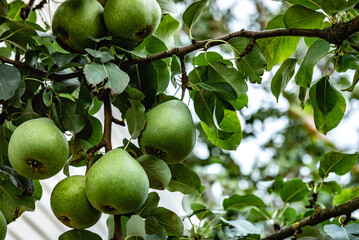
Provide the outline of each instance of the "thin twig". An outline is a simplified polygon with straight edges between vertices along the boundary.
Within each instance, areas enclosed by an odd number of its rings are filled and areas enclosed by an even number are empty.
[[[121,126],[126,126],[125,122],[121,120],[117,119],[114,117],[112,117],[112,122]]]
[[[185,63],[185,57],[186,56],[182,55],[180,57],[181,70],[182,74],[182,82],[181,89],[182,89],[181,102],[184,98],[185,92],[185,90],[189,88],[188,83],[188,77],[186,72]]]
[[[331,218],[340,216],[344,215],[347,216],[351,216],[351,213],[359,208],[359,197],[358,197],[342,204],[331,207],[318,211],[313,215],[293,224],[293,225],[282,229],[276,232],[269,236],[261,239],[264,240],[281,240],[289,237],[296,233],[295,231],[305,226],[314,226],[318,224]]]

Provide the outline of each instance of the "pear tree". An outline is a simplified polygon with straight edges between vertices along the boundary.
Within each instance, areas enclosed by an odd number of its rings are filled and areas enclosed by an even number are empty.
[[[42,188],[39,179],[50,178],[62,170],[66,177],[52,189],[51,208],[58,220],[71,229],[52,239],[102,239],[98,234],[87,230],[104,215],[108,218],[108,239],[267,239],[355,239],[359,234],[358,217],[352,213],[359,209],[357,152],[349,152],[328,141],[326,135],[344,124],[354,101],[359,99],[357,85],[359,78],[359,0],[272,0],[281,4],[280,13],[269,13],[260,0],[253,0],[258,15],[252,29],[238,29],[228,32],[227,24],[242,1],[235,1],[225,14],[216,9],[219,0],[182,1],[178,0],[64,0],[50,16],[51,22],[43,15],[47,0],[0,0],[0,239],[5,239],[8,226],[26,211],[36,211],[34,202],[41,201]],[[261,146],[273,152],[270,163],[254,165],[250,174],[244,174],[240,168],[247,156],[235,161],[233,155],[242,143],[259,133],[257,125],[273,117],[289,119],[285,130]],[[248,115],[256,100],[250,97],[249,90],[256,87],[269,94],[266,100],[286,101],[289,107],[284,111],[260,106]],[[184,216],[161,206],[158,191],[182,192]],[[123,138],[122,145],[113,147],[114,123],[128,129],[129,139]],[[83,167],[85,175],[70,175],[69,167]],[[350,183],[339,181],[343,175],[350,176]],[[103,109],[103,122],[98,119],[99,109]],[[113,110],[122,114],[120,120],[114,117]],[[211,175],[212,169],[222,169]],[[212,193],[217,188],[217,199]]]

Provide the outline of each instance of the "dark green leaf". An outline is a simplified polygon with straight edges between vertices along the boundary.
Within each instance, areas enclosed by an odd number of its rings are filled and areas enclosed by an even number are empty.
[[[74,133],[77,133],[81,131],[85,126],[86,119],[85,115],[76,113],[77,104],[74,102],[66,98],[61,98],[61,102],[60,103],[61,107],[59,112],[61,117],[61,121],[64,128]]]
[[[346,0],[326,0],[324,1],[323,2],[323,10],[328,14],[332,16],[336,15],[339,11],[341,11],[347,7],[347,3]]]
[[[210,210],[204,205],[200,203],[191,203],[191,208],[195,214],[198,218],[199,220],[203,220],[203,219],[208,217],[214,214],[213,213],[211,210]]]
[[[318,29],[322,28],[322,24],[325,18],[325,15],[321,13],[307,8],[300,5],[294,5],[287,10],[284,15],[284,19],[283,19],[287,29]]]
[[[0,78],[0,100],[7,100],[14,96],[16,90],[19,86],[21,79],[21,75],[17,68],[14,67],[9,65],[1,64],[0,67],[0,73],[1,71]]]
[[[331,84],[328,76],[324,76],[326,77],[321,78],[317,83],[310,88],[309,96],[313,107],[315,124],[318,131],[324,134],[336,127],[342,119],[344,115],[346,107],[346,101],[342,94],[336,89]]]
[[[141,133],[145,126],[145,108],[140,102],[135,100],[129,99],[130,102],[132,107],[127,110],[126,115],[126,120],[128,128],[130,134],[132,139],[135,139],[139,137]]]
[[[180,218],[173,212],[167,209],[162,207],[158,207],[158,208],[153,209],[149,215],[155,217],[160,225],[163,226],[166,231],[167,235],[172,236],[180,236],[183,234],[184,228],[183,224]]]
[[[321,189],[321,192],[325,192],[329,194],[330,195],[335,195],[341,193],[342,189],[342,187],[335,181],[331,181],[327,182],[324,182]]]
[[[357,161],[359,156],[358,153],[350,154],[346,154],[339,152],[332,151],[327,153],[326,153],[320,161],[319,171],[319,175],[323,178],[329,177],[328,176],[330,172],[332,172],[336,173],[338,175],[343,175],[349,172],[354,166]]]
[[[153,237],[148,238],[150,237],[147,234],[147,239],[159,240],[159,239],[163,240],[167,239],[166,236],[166,231],[162,225],[160,225],[160,224],[156,217],[152,216],[148,216],[145,221],[146,227],[146,233]]]
[[[266,221],[270,219],[271,219],[271,217],[269,213],[267,212],[266,208],[260,208],[255,207],[251,208],[248,214],[248,220],[253,223],[259,222]]]
[[[160,199],[159,195],[155,192],[150,192],[152,193],[149,193],[147,198],[144,204],[137,210],[134,212],[144,218],[148,218],[149,214],[150,215],[151,210],[157,207],[160,200]]]
[[[205,81],[207,82],[202,82],[197,84],[199,87],[211,92],[214,92],[224,97],[224,99],[231,100],[235,101],[237,99],[237,95],[233,88],[228,83],[224,82],[219,82]]]
[[[320,9],[322,6],[324,0],[285,0],[289,3],[294,4],[298,4],[310,9],[315,10]]]
[[[194,24],[199,18],[201,15],[206,9],[207,0],[201,0],[193,3],[185,10],[183,14],[182,19],[186,26],[191,29]]]
[[[252,194],[242,196],[235,194],[228,198],[224,199],[223,204],[223,208],[226,210],[230,208],[235,208],[233,209],[241,210],[247,207],[253,206],[260,207],[264,207],[266,206],[262,200],[258,197]]]
[[[140,216],[136,215],[132,215],[126,224],[126,239],[131,240],[133,240],[146,239],[145,222]]]
[[[215,130],[216,128],[213,118],[214,105],[217,98],[215,94],[215,93],[201,90],[203,91],[198,91],[194,97],[193,102],[194,100],[194,108],[197,115],[200,119],[202,121],[207,125],[210,129]]]
[[[297,202],[302,200],[306,197],[307,197],[310,192],[306,184],[300,179],[293,179],[284,183],[281,188],[280,192],[280,196],[284,202],[288,203]]]
[[[297,59],[290,58],[286,60],[285,60],[274,76],[271,83],[271,89],[272,93],[276,98],[278,102],[279,96],[282,92],[283,92],[287,85],[290,79],[293,77],[295,70]]]
[[[72,229],[74,230],[70,230],[64,233],[59,236],[58,240],[102,240],[102,238],[97,234],[87,230],[78,230]]]
[[[34,192],[34,182],[31,180],[24,177],[19,174],[12,168],[8,166],[4,165],[2,166],[0,166],[0,175],[6,176],[14,185],[16,187],[20,190],[22,191],[22,195],[25,196],[29,196],[33,194]]]
[[[15,220],[25,211],[33,211],[35,208],[35,202],[33,196],[23,196],[22,191],[15,186],[10,180],[4,180],[0,182],[0,209],[4,215],[8,223],[9,223]]]
[[[182,164],[171,164],[173,165],[169,165],[171,172],[172,177],[167,189],[172,192],[178,191],[184,194],[198,194],[200,193],[201,183],[200,179],[196,172],[195,172],[189,168]]]
[[[303,87],[309,88],[311,84],[312,80],[313,73],[313,69],[316,63],[327,54],[330,48],[330,46],[328,42],[323,40],[318,40],[310,47],[297,73],[295,77],[296,84]]]
[[[262,76],[266,67],[267,63],[265,58],[262,53],[257,43],[255,43],[250,52],[240,59],[236,60],[236,65],[239,71],[245,79],[249,79],[250,83],[261,83]],[[235,48],[235,56],[238,57],[238,55],[244,51],[250,42],[251,41],[247,38],[238,37],[240,38],[232,38],[229,42],[230,45]]]
[[[149,155],[143,155],[137,159],[146,172],[149,179],[150,184],[150,188],[161,190],[165,189],[169,183],[171,179],[171,172],[169,168],[165,162],[159,158]]]

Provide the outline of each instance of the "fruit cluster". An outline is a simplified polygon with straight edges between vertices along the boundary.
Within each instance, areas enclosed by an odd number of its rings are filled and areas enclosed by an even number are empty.
[[[109,0],[105,1],[89,0],[65,0],[57,9],[53,16],[52,27],[53,34],[57,36],[57,41],[61,47],[72,52],[83,52],[87,48],[93,48],[96,43],[89,38],[100,38],[105,36],[109,33],[111,36],[134,42],[138,42],[142,40],[153,33],[159,25],[161,18],[161,9],[156,0]]]
[[[160,158],[168,164],[174,164],[185,160],[192,151],[195,145],[196,137],[194,123],[190,111],[182,101],[176,100],[170,100],[157,105],[145,114],[146,125],[139,138],[139,145],[144,155],[136,160],[123,148],[117,148],[107,152],[92,165],[85,176],[76,175],[65,178],[56,185],[51,194],[51,207],[54,214],[64,225],[76,229],[85,229],[95,224],[100,218],[101,212],[109,214],[126,214],[135,211],[141,207],[146,200],[149,190],[149,180],[145,171],[140,164],[141,161],[154,161]],[[64,167],[69,156],[69,148],[67,140],[51,119],[45,118],[38,118],[25,122],[16,128],[10,139],[8,154],[10,163],[17,172],[30,179],[45,179],[55,175]]]

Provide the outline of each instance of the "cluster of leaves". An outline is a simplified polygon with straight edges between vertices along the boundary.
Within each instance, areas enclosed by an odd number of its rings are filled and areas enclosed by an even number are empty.
[[[175,47],[174,35],[181,25],[173,16],[176,4],[172,1],[159,1],[164,15],[156,32],[138,45],[109,37],[91,39],[96,42],[96,49],[86,49],[86,54],[69,53],[57,45],[55,36],[49,34],[48,24],[42,27],[36,23],[36,12],[32,11],[26,22],[21,19],[21,9],[27,5],[19,0],[10,3],[0,0],[0,66],[0,116],[1,182],[0,207],[9,223],[20,216],[22,212],[34,210],[34,202],[41,198],[41,186],[38,182],[25,179],[12,170],[7,158],[7,146],[13,130],[21,123],[35,117],[44,116],[52,118],[60,129],[71,136],[70,145],[71,155],[63,173],[69,175],[68,166],[85,167],[89,150],[103,141],[102,123],[95,117],[108,93],[112,105],[119,109],[132,138],[123,142],[135,157],[143,154],[131,141],[138,138],[145,125],[145,112],[160,103],[175,97],[164,94],[170,83],[178,89],[183,83],[178,80],[181,73],[184,81],[187,74],[177,56],[133,64],[136,59],[163,52]],[[255,40],[237,36],[223,43],[229,46],[234,56],[233,60],[226,59],[219,53],[207,50],[216,40],[208,41],[203,51],[193,55],[187,65],[192,67],[188,75],[188,82],[184,87],[188,89],[203,131],[210,142],[222,150],[236,150],[242,139],[242,130],[238,114],[248,103],[248,84],[261,84],[263,74],[281,63],[271,82],[271,92],[277,100],[290,82],[294,82],[299,91],[298,98],[304,106],[308,92],[317,131],[325,134],[337,126],[342,120],[346,107],[346,101],[341,91],[336,90],[334,72],[356,71],[351,86],[344,91],[353,91],[359,78],[358,51],[359,40],[356,32],[339,45],[332,45],[323,39],[305,37],[306,54],[297,58],[292,57],[300,43],[300,37],[290,36],[277,36]],[[187,206],[188,214],[181,218],[171,211],[157,205],[160,199],[157,193],[150,193],[144,205],[132,215],[120,216],[126,238],[161,239],[189,236],[197,239],[214,238],[259,239],[263,232],[257,223],[267,222],[279,228],[290,225],[318,211],[323,207],[340,204],[358,196],[356,188],[343,189],[338,183],[326,180],[330,171],[342,176],[352,169],[359,155],[330,151],[322,157],[318,171],[319,178],[309,182],[296,178],[290,180],[277,177],[267,191],[276,200],[281,202],[273,207],[264,203],[263,198],[252,194],[230,194],[216,210],[208,208],[198,197],[205,190],[197,173],[184,164],[167,165],[162,161],[140,162],[149,177],[151,189],[178,191],[191,197],[191,203]],[[281,29],[327,29],[358,17],[358,1],[288,0],[289,6],[283,14],[277,16],[268,22],[266,30]],[[338,224],[325,225],[323,233],[311,227],[302,228],[301,236],[329,236],[334,239],[345,234],[357,235],[357,224],[353,223],[338,230]],[[182,21],[189,30],[189,35],[193,42],[192,30],[208,4],[206,0],[191,3],[182,15]],[[325,71],[320,79],[313,80],[313,70],[320,60],[325,63]],[[188,219],[192,222],[194,217],[199,220],[190,231],[184,232],[183,220]],[[335,197],[321,206],[316,197],[322,192]],[[114,233],[114,219],[111,215],[108,220],[110,239]],[[308,202],[310,199],[310,209],[294,204]],[[226,165],[238,167],[229,156]],[[96,152],[90,162],[96,160],[101,154]],[[240,172],[234,170],[231,174],[235,177]],[[8,60],[15,55],[15,61]]]

